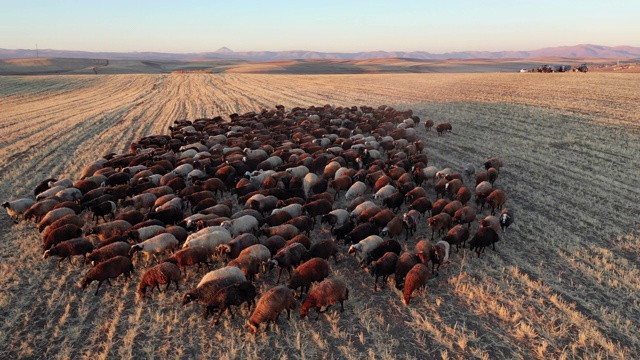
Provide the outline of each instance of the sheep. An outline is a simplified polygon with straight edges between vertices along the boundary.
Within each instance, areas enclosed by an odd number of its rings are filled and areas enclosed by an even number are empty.
[[[408,241],[410,234],[412,237],[417,228],[421,214],[416,210],[411,209],[406,213],[404,213],[401,219],[402,223],[401,223],[404,228],[406,232],[405,241]]]
[[[299,229],[295,226],[290,224],[284,224],[284,225],[268,227],[264,225],[261,229],[265,236],[269,237],[277,235],[282,236],[285,240],[289,240],[294,237],[300,233]]]
[[[277,251],[284,247],[287,241],[287,240],[283,238],[284,237],[278,235],[274,235],[267,238],[263,240],[261,240],[261,244],[265,246],[269,251],[271,255],[276,255]]]
[[[129,254],[130,256],[139,251],[143,251],[146,255],[146,265],[148,266],[150,261],[151,255],[158,262],[157,254],[163,254],[168,251],[173,251],[178,247],[179,243],[173,234],[165,233],[160,234],[148,239],[141,243],[132,246]]]
[[[131,247],[129,243],[123,242],[115,242],[95,250],[86,256],[85,261],[84,260],[85,265],[90,263],[94,266],[116,256],[129,256],[129,252]]]
[[[278,251],[266,265],[265,269],[271,270],[273,267],[277,266],[279,270],[277,279],[276,283],[280,283],[279,282],[281,275],[283,269],[287,269],[289,274],[289,278],[291,278],[291,270],[293,266],[296,266],[300,263],[303,256],[307,251],[303,244],[297,243],[292,243]]]
[[[115,212],[117,208],[116,204],[112,201],[107,201],[90,207],[90,211],[93,213],[92,220],[95,219],[96,225],[99,221],[99,217],[102,217],[103,221],[107,222],[105,215],[111,215],[111,220],[114,220],[115,216]]]
[[[434,125],[434,122],[430,119],[425,119],[424,124],[424,128],[425,126],[426,131],[431,131],[431,129]]]
[[[197,286],[199,287],[208,282],[211,281],[223,279],[230,279],[236,282],[246,281],[246,278],[244,274],[239,268],[232,266],[227,266],[211,271],[205,274]]]
[[[83,264],[86,259],[86,254],[93,252],[93,246],[91,242],[85,238],[74,238],[76,239],[67,240],[57,244],[44,252],[43,259],[45,259],[51,256],[56,256],[60,257],[57,266],[59,268],[61,262],[68,258],[71,264],[71,256],[82,255],[83,257]]]
[[[382,209],[376,206],[372,207],[370,207],[364,210],[361,214],[356,217],[356,222],[359,224],[366,222],[370,222],[371,218],[375,216],[379,213],[382,212]],[[391,210],[388,211],[391,212]]]
[[[443,212],[437,215],[431,217],[427,219],[428,224],[432,231],[431,236],[431,240],[433,240],[434,235],[436,231],[441,232],[446,228],[449,229],[451,228],[452,219],[449,214]]]
[[[149,193],[144,193],[132,197],[132,198],[124,201],[123,204],[124,208],[131,206],[135,208],[136,210],[140,211],[143,209],[152,209],[154,204],[157,199],[156,195]]]
[[[415,246],[415,251],[416,255],[420,261],[422,263],[426,265],[431,261],[431,258],[433,246],[429,240],[424,239],[420,239]]]
[[[24,198],[19,199],[2,203],[2,207],[6,209],[7,213],[11,218],[14,223],[17,224],[19,219],[31,206],[35,204],[34,199]]]
[[[302,206],[302,210],[308,214],[313,221],[314,226],[315,224],[317,216],[327,214],[332,211],[332,203],[325,199],[319,199],[321,200],[316,200],[308,203]]]
[[[299,234],[287,241],[288,242],[284,245],[287,246],[293,243],[300,243],[304,245],[307,250],[310,249],[311,245],[311,241],[306,235],[302,234]]]
[[[358,181],[354,183],[349,188],[346,193],[345,196],[346,201],[349,201],[363,195],[366,191],[367,187],[362,181]]]
[[[152,226],[148,226],[132,230],[125,232],[125,236],[129,239],[133,240],[134,242],[139,243],[159,234],[165,230],[165,226],[154,225],[150,225]]]
[[[467,163],[464,167],[464,173],[468,176],[466,177],[471,177],[475,172],[475,166],[471,163]]]
[[[448,123],[443,123],[436,125],[436,130],[438,134],[438,136],[442,136],[443,135],[447,132],[451,132],[452,130],[451,124],[447,122]]]
[[[501,212],[499,219],[500,225],[502,229],[503,233],[506,233],[507,228],[514,222],[514,213],[512,209],[508,208],[504,208]]]
[[[154,219],[159,220],[166,224],[176,224],[182,221],[184,217],[183,211],[179,208],[173,206],[169,206],[168,208],[151,212],[145,217],[148,219]]]
[[[470,241],[470,250],[475,250],[478,257],[480,257],[480,253],[484,252],[484,248],[491,245],[495,251],[495,243],[500,240],[498,234],[493,228],[489,227],[484,227],[479,229]]]
[[[78,189],[73,187],[69,187],[59,191],[55,194],[55,196],[60,198],[65,201],[77,201],[81,199],[83,195],[81,191]]]
[[[254,234],[258,234],[259,228],[258,229],[259,224],[257,219],[253,216],[249,215],[245,215],[236,219],[228,220],[221,223],[221,226],[228,230],[234,237],[247,232],[253,231]]]
[[[390,238],[394,238],[397,236],[401,235],[404,225],[403,219],[397,216],[395,216],[380,232],[381,237],[382,236],[389,236]]]
[[[487,159],[484,163],[485,169],[488,170],[491,168],[495,168],[499,173],[500,168],[504,166],[503,162],[498,158],[496,157],[492,157]]]
[[[303,205],[295,203],[294,204],[290,204],[284,207],[272,210],[272,214],[274,214],[280,212],[285,212],[289,213],[292,217],[293,218],[300,216],[303,214]]]
[[[321,223],[328,223],[331,227],[331,231],[336,227],[342,226],[349,218],[349,212],[344,209],[337,209],[331,211],[327,214],[323,215],[321,218]]]
[[[496,180],[498,179],[499,173],[496,169],[492,167],[487,170],[487,174],[488,180],[492,185],[494,185]]]
[[[338,263],[337,255],[340,251],[337,245],[334,241],[329,239],[326,239],[312,245],[307,252],[303,257],[303,260],[306,261],[312,258],[316,257],[321,258],[327,260],[331,257],[333,257],[335,263]]]
[[[333,277],[335,278],[328,278],[324,280],[310,290],[301,307],[300,316],[302,320],[308,315],[309,309],[313,308],[317,309],[317,315],[316,320],[318,320],[321,313],[325,312],[334,304],[339,302],[341,306],[341,312],[344,312],[344,301],[349,299],[349,291],[345,283],[342,279]],[[324,311],[320,311],[322,307],[326,307]]]
[[[320,178],[314,173],[311,172],[304,176],[303,181],[303,189],[305,196],[309,196],[311,192],[312,187],[317,184],[320,180]]]
[[[254,285],[246,281],[245,282],[235,283],[225,287],[216,292],[211,301],[206,304],[209,309],[218,308],[218,316],[214,323],[218,325],[220,319],[224,311],[228,309],[232,319],[234,316],[231,307],[233,305],[240,306],[244,303],[247,303],[247,309],[250,310],[252,304],[255,304],[255,299],[257,295],[257,291]]]
[[[285,169],[285,171],[291,175],[291,177],[295,177],[304,178],[309,172],[309,168],[305,166],[302,165],[294,167]]]
[[[46,190],[49,189],[49,185],[51,182],[55,182],[58,180],[54,178],[49,178],[42,181],[35,187],[33,192],[34,194],[34,196],[36,196]]]
[[[377,206],[374,202],[370,201],[364,201],[356,206],[350,213],[350,218],[355,218],[359,216],[363,212],[367,209],[373,207],[377,207]]]
[[[374,224],[380,228],[384,228],[395,216],[391,210],[386,209],[384,210],[380,210],[376,212],[373,216],[369,217],[368,221]],[[364,211],[366,212],[358,218],[364,220],[362,217],[368,211]],[[375,208],[368,208],[371,209],[377,209]]]
[[[55,194],[62,190],[66,189],[66,187],[62,186],[54,186],[56,187],[52,187],[36,196],[36,201],[40,201],[45,199],[51,197],[55,196]]]
[[[181,271],[186,271],[186,266],[198,265],[196,272],[199,272],[204,263],[210,271],[210,266],[209,255],[210,255],[206,248],[198,246],[194,246],[192,247],[184,248],[176,252],[169,257],[163,261],[173,263],[177,265]]]
[[[299,288],[301,289],[300,294],[303,294],[308,291],[312,282],[319,282],[325,279],[329,275],[330,269],[330,265],[325,259],[317,258],[312,258],[298,266],[294,271],[288,282],[288,287],[296,292]]]
[[[216,231],[207,233],[195,238],[187,239],[185,243],[183,244],[183,248],[193,247],[197,246],[205,248],[209,255],[214,254],[218,246],[223,244],[227,244],[231,241],[232,237],[227,231]]]
[[[247,201],[245,206],[261,212],[261,213],[270,212],[275,209],[279,200],[276,196],[271,195],[267,196],[261,194],[257,194],[252,197]],[[259,195],[259,197],[255,197]]]
[[[417,187],[413,189],[406,193],[405,198],[405,202],[413,202],[418,199],[422,198],[426,198],[427,194],[425,189],[421,187]]]
[[[387,281],[388,277],[394,273],[395,271],[396,264],[398,260],[398,254],[391,252],[387,252],[377,260],[371,263],[369,268],[371,276],[375,277],[374,284],[374,291],[377,291],[377,282],[379,277],[382,277],[382,288]]]
[[[41,233],[44,229],[46,227],[55,221],[67,215],[71,214],[75,215],[75,211],[71,209],[67,208],[59,208],[57,209],[53,209],[46,214],[38,224],[38,231]]]
[[[181,273],[179,268],[175,264],[168,262],[163,262],[147,270],[143,275],[137,289],[137,294],[143,299],[146,295],[146,288],[150,287],[152,292],[155,286],[159,292],[162,292],[159,285],[166,284],[165,292],[169,290],[170,282],[175,282],[177,292],[179,289],[179,282],[181,279]]]
[[[428,212],[431,213],[432,208],[433,210],[433,205],[431,201],[425,197],[421,198],[419,198],[415,200],[409,205],[408,209],[411,210],[415,210],[419,212],[419,213],[423,215]]]
[[[443,237],[442,240],[447,242],[451,245],[456,245],[456,252],[459,252],[460,243],[464,249],[466,241],[469,238],[470,234],[468,227],[463,227],[465,226],[461,224],[459,224],[450,229],[446,236]]]
[[[404,252],[396,261],[394,276],[396,289],[401,290],[404,285],[404,280],[407,274],[414,266],[420,262],[419,258],[414,254],[410,252]]]
[[[376,247],[384,242],[382,238],[376,235],[371,235],[361,240],[356,244],[352,245],[348,250],[348,254],[351,254],[357,258],[359,258],[359,262],[362,267],[367,260],[370,252],[374,250]]]
[[[493,228],[496,232],[496,233],[500,232],[501,227],[500,224],[500,219],[494,216],[490,215],[488,215],[483,219],[479,221],[480,227],[489,227]]]
[[[404,286],[403,304],[408,305],[415,290],[421,289],[425,290],[429,272],[427,266],[422,263],[418,263],[407,273]]]
[[[127,243],[127,239],[123,236],[116,235],[107,239],[104,241],[99,241],[97,245],[95,245],[94,249],[96,250],[106,246],[110,244],[118,242],[122,242]]]
[[[372,223],[367,222],[360,224],[347,234],[345,236],[345,244],[349,243],[354,244],[371,235],[379,235],[379,230],[377,226]]]
[[[46,200],[39,201],[35,203],[30,207],[23,213],[23,220],[27,221],[33,218],[37,222],[39,223],[43,217],[57,205],[60,201],[56,199],[44,199]]]
[[[392,185],[388,184],[377,190],[373,197],[374,199],[378,199],[383,201],[397,191],[397,189]]]
[[[446,241],[440,240],[433,246],[431,259],[432,263],[432,273],[438,275],[438,271],[441,265],[449,261],[450,248],[450,244]],[[437,263],[437,270],[435,267]]]
[[[442,208],[442,213],[446,213],[450,216],[452,217],[454,216],[456,211],[462,208],[463,206],[461,202],[457,200],[453,200],[445,205],[443,209]]]
[[[476,211],[473,207],[466,206],[457,210],[452,218],[452,222],[458,224],[468,224],[469,229],[473,221],[474,223],[476,216]]]
[[[189,242],[197,238],[216,232],[224,232],[230,235],[231,237],[231,234],[227,229],[223,227],[218,225],[217,226],[213,225],[215,226],[209,226],[202,228],[196,232],[191,234],[187,236],[186,242]]]
[[[261,323],[267,322],[267,330],[270,322],[276,323],[281,312],[285,310],[287,311],[288,319],[290,319],[290,311],[296,309],[296,303],[292,291],[282,284],[271,289],[261,296],[257,303],[256,307],[248,322],[248,325],[250,333],[256,333]]]
[[[470,189],[464,186],[460,188],[456,194],[455,199],[461,202],[462,205],[466,205],[469,200],[470,200],[472,195]]]
[[[200,284],[195,288],[186,293],[183,297],[182,302],[182,306],[189,304],[190,302],[197,301],[203,305],[203,316],[205,320],[208,316],[215,308],[209,305],[214,303],[215,296],[219,291],[228,286],[238,283],[244,282],[247,280],[238,280],[238,278],[228,277],[223,277],[218,279],[213,280]],[[238,269],[234,267],[233,269],[238,270]]]
[[[506,194],[503,190],[497,189],[495,190],[494,190],[487,196],[486,201],[487,205],[491,210],[491,215],[495,215],[495,209],[502,209],[502,206],[505,204],[506,200]]]
[[[77,226],[73,224],[66,224],[52,230],[46,234],[44,238],[43,247],[44,251],[48,250],[53,246],[62,242],[68,240],[82,236],[82,229]]]
[[[404,197],[402,193],[397,191],[390,195],[382,201],[383,206],[385,206],[392,210],[395,213],[399,210],[404,202]]]
[[[85,235],[95,235],[99,237],[103,241],[110,237],[117,235],[123,235],[126,231],[132,227],[132,225],[126,221],[122,220],[116,220],[111,222],[93,227],[88,230]]]
[[[234,238],[227,244],[220,244],[216,250],[219,256],[227,255],[229,259],[234,259],[239,256],[240,252],[248,247],[259,243],[258,239],[255,235],[246,233],[239,235]]]
[[[81,206],[78,203],[70,201],[66,201],[58,203],[54,206],[53,210],[55,210],[61,208],[68,208],[72,210],[73,210],[76,215],[80,214],[83,210]]]
[[[88,272],[82,280],[80,286],[84,290],[92,281],[98,281],[98,285],[94,295],[97,296],[101,284],[106,280],[109,285],[112,286],[110,279],[115,278],[122,274],[124,275],[125,279],[129,279],[134,269],[133,263],[129,257],[123,256],[116,256],[98,264]]]
[[[239,268],[245,276],[249,281],[253,282],[255,275],[259,273],[262,263],[261,259],[248,255],[242,255],[244,256],[239,256],[227,263],[227,266],[231,266]]]

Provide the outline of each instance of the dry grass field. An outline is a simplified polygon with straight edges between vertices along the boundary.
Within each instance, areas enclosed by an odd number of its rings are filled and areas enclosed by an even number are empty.
[[[347,279],[351,292],[342,314],[330,310],[318,320],[280,317],[279,326],[251,337],[243,326],[249,314],[243,308],[233,320],[226,315],[217,327],[201,318],[199,306],[181,306],[182,295],[200,280],[194,275],[176,291],[153,295],[144,301],[135,298],[135,288],[144,270],[139,266],[130,282],[118,279],[94,297],[95,283],[83,293],[77,285],[88,269],[76,262],[56,268],[55,259],[42,260],[41,240],[33,223],[13,224],[4,211],[0,216],[0,358],[93,359],[115,358],[326,359],[390,359],[394,358],[491,359],[640,359],[640,122],[640,75],[592,74],[547,74],[303,75],[197,74],[0,77],[0,201],[32,195],[36,183],[48,177],[78,177],[82,167],[106,153],[126,151],[130,142],[148,134],[166,133],[172,121],[250,111],[282,104],[286,106],[335,105],[391,105],[399,109],[411,108],[417,116],[453,124],[453,132],[441,138],[420,128],[431,164],[460,170],[469,161],[480,166],[487,156],[500,156],[506,164],[496,184],[508,193],[507,206],[515,210],[516,222],[496,246],[478,258],[467,249],[452,254],[451,262],[427,283],[427,291],[405,306],[393,284],[373,292],[373,279],[345,254],[332,273]],[[273,274],[257,280],[261,292],[276,283]],[[328,237],[328,231],[317,228],[313,239]],[[430,236],[425,221],[418,232]],[[405,246],[413,250],[415,238]]]

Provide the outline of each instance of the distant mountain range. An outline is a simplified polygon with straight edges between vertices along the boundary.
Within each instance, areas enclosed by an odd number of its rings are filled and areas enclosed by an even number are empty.
[[[572,46],[551,47],[528,51],[501,51],[497,52],[477,51],[452,52],[440,54],[436,54],[423,51],[407,52],[398,52],[376,51],[349,53],[306,51],[299,50],[293,51],[263,51],[235,52],[225,46],[214,52],[188,53],[132,52],[94,52],[63,50],[41,49],[37,52],[37,57],[48,58],[80,58],[122,60],[190,61],[219,60],[271,61],[301,59],[306,60],[361,60],[385,58],[403,58],[423,60],[438,59],[524,59],[550,57],[585,58],[635,58],[640,57],[640,47],[624,46],[607,46],[583,44]],[[23,58],[36,58],[36,49],[0,49],[0,59]]]

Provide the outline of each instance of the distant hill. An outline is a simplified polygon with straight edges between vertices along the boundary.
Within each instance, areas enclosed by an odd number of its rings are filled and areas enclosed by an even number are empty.
[[[288,60],[360,60],[398,58],[424,60],[461,59],[527,59],[547,57],[568,58],[631,58],[640,57],[640,47],[624,46],[607,46],[582,44],[573,46],[551,47],[528,51],[505,51],[493,52],[475,51],[453,52],[436,54],[423,51],[407,52],[399,51],[395,52],[379,51],[346,53],[297,50],[293,51],[262,51],[236,52],[226,47],[221,48],[213,52],[189,53],[131,52],[95,52],[43,49],[39,50],[38,56],[45,58],[74,58],[120,60],[190,61],[223,60],[242,60],[258,62]],[[32,58],[36,57],[36,51],[32,49],[0,49],[0,59]]]

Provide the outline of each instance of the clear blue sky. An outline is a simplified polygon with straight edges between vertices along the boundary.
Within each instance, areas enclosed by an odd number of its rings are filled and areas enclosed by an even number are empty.
[[[472,50],[530,50],[551,46],[584,44],[640,46],[640,0],[613,1],[573,0],[501,0],[467,1],[459,0],[417,1],[271,1],[227,0],[223,1],[105,0],[98,1],[30,0],[0,0],[0,48],[13,49],[52,49],[102,51],[206,52],[226,46],[235,51],[257,51],[310,50],[330,52],[387,51],[427,51],[435,53]]]

